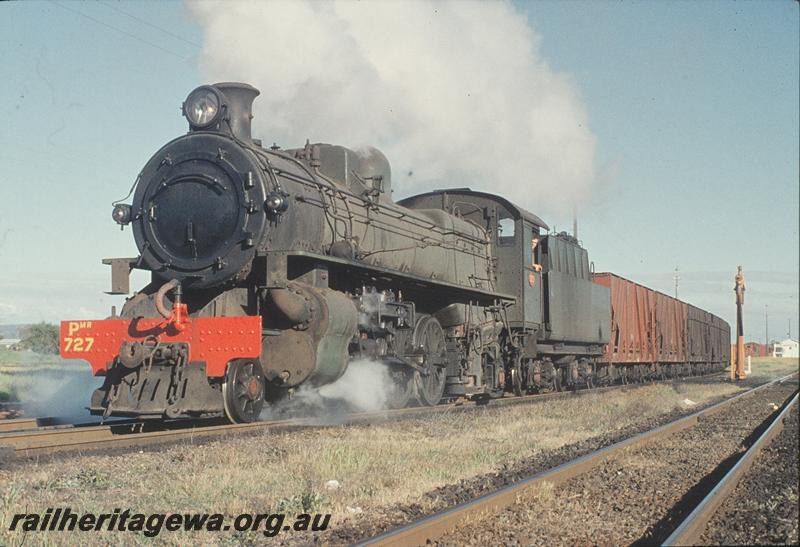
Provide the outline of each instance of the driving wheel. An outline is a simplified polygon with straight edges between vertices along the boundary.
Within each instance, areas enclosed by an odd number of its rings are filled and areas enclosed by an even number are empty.
[[[404,408],[409,405],[409,402],[413,396],[415,387],[415,372],[407,366],[399,365],[390,365],[390,370],[389,372],[392,382],[387,398],[387,407],[391,409],[397,409]]]
[[[258,360],[244,359],[232,361],[229,365],[223,385],[223,395],[225,415],[232,423],[249,423],[257,420],[263,408],[265,399],[265,380],[263,371]]]
[[[419,402],[426,406],[434,406],[440,402],[444,392],[446,376],[446,361],[445,356],[446,352],[444,332],[436,317],[429,316],[421,319],[417,324],[414,335],[415,346],[421,350],[423,354],[422,371],[416,373],[417,393]]]

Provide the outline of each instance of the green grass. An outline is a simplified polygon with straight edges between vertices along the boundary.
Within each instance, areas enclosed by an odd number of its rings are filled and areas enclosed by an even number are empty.
[[[791,373],[800,371],[800,359],[793,358],[756,357],[758,358],[751,358],[751,372],[749,377],[755,379],[765,379],[774,377],[787,375]]]
[[[19,366],[56,366],[67,361],[63,359],[58,355],[49,354],[47,355],[35,353],[27,350],[19,351],[14,351],[2,348],[0,351],[0,370],[7,368],[11,368]]]
[[[13,402],[18,401],[19,395],[15,386],[11,385],[3,385],[2,379],[0,379],[0,403],[7,402]]]

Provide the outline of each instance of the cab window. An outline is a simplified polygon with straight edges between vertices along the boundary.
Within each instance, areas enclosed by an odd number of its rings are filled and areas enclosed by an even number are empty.
[[[513,245],[515,240],[515,221],[511,218],[503,218],[498,220],[498,244],[504,246]]]

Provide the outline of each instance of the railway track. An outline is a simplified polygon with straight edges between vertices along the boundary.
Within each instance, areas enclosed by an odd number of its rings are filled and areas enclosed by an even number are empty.
[[[792,382],[795,402],[797,398],[795,373],[758,386],[724,401],[649,431],[645,432],[463,503],[363,541],[358,545],[381,545],[470,544],[550,543],[552,538],[559,537],[564,543],[585,543],[592,539],[587,537],[564,539],[560,532],[585,526],[589,511],[573,513],[576,522],[558,523],[550,536],[532,537],[517,535],[528,531],[519,519],[515,520],[514,511],[530,512],[532,508],[546,510],[535,504],[527,504],[519,501],[543,491],[551,491],[554,499],[587,497],[586,484],[581,484],[582,478],[599,476],[606,472],[613,482],[623,472],[608,463],[698,427],[736,405],[785,382]],[[661,543],[653,540],[660,536],[678,544],[692,544],[697,536],[687,536],[689,540],[671,538],[670,533],[680,527],[684,530],[703,528],[700,522],[710,516],[706,513],[721,502],[703,501],[707,509],[697,513],[704,516],[688,516],[696,524],[684,523],[682,518],[673,523],[667,515],[654,527],[647,527],[646,534],[623,542]],[[775,414],[771,413],[767,421],[773,425],[766,428],[764,435],[775,436],[783,414],[774,422]],[[596,492],[598,503],[610,504],[614,501],[607,492]],[[730,479],[726,479],[729,485],[718,488],[715,497],[730,492]],[[688,512],[685,503],[697,496],[686,496],[677,512]],[[505,526],[512,529],[506,534],[491,529]],[[733,466],[740,475],[749,463]],[[653,500],[642,501],[633,495],[633,504],[648,504]],[[763,443],[770,438],[762,435],[758,442]],[[714,490],[713,485],[703,484],[705,488]],[[748,453],[753,459],[752,447]]]
[[[229,424],[220,419],[197,420],[178,420],[169,422],[128,420],[99,425],[81,424],[41,427],[34,423],[35,419],[6,420],[12,423],[5,429],[0,429],[0,460],[33,458],[47,455],[75,453],[79,454],[184,441],[199,441],[230,436],[257,434],[266,431],[285,431],[299,428],[325,425],[366,423],[418,417],[424,414],[467,411],[483,407],[528,404],[585,396],[612,391],[637,389],[653,384],[648,382],[639,384],[616,385],[596,388],[513,397],[504,397],[481,402],[454,403],[432,407],[418,407],[351,414],[333,419],[307,418],[294,418],[264,421],[246,424]],[[715,381],[724,372],[704,376],[664,381],[668,383]]]
[[[798,393],[791,400],[734,466],[722,477],[716,485],[681,523],[677,526],[672,534],[664,541],[663,545],[703,545],[702,538],[716,512],[721,506],[733,493],[737,486],[754,464],[763,450],[783,431],[786,418],[789,413],[797,411]]]
[[[56,417],[46,416],[36,416],[34,417],[24,417],[0,419],[0,433],[29,431],[36,430],[41,431],[55,429],[82,428],[97,426],[102,423],[97,419],[85,422],[66,422],[62,419]],[[116,419],[108,425],[118,425],[140,423],[136,420],[130,419]]]
[[[0,432],[14,431],[30,429],[39,427],[39,421],[35,418],[11,418],[9,419],[4,419],[0,420]]]

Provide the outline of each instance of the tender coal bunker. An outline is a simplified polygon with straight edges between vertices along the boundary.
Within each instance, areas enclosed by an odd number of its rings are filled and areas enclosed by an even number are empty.
[[[196,174],[174,178],[156,192],[150,201],[155,215],[151,222],[154,235],[165,252],[174,258],[196,260],[202,264],[224,254],[237,228],[239,212],[238,198],[224,174],[200,175],[202,171],[196,167]]]

